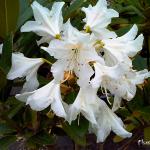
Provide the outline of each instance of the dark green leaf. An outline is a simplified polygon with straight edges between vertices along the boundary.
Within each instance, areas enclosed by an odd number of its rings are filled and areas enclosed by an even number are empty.
[[[4,42],[2,53],[1,57],[0,64],[1,69],[5,72],[6,75],[10,69],[11,65],[11,59],[13,48],[13,36],[11,33],[6,39]]]
[[[150,141],[150,127],[146,127],[145,129],[144,127],[144,140],[146,141]]]
[[[78,120],[72,122],[70,126],[67,122],[63,124],[63,128],[64,130],[68,135],[69,136],[78,144],[81,145],[85,145],[86,143],[86,134],[88,130],[89,124],[89,123],[86,119],[85,120],[82,116],[79,121],[78,123]]]
[[[2,69],[0,67],[0,91],[4,86],[5,88],[6,82],[7,84],[6,76]]]
[[[0,0],[0,36],[4,38],[5,37],[11,32],[15,31],[16,27],[17,20],[19,12],[19,0],[14,0],[16,1],[10,0]]]
[[[44,132],[41,132],[33,136],[28,139],[28,142],[31,143],[37,144],[42,146],[45,145],[50,145],[54,143],[54,137],[46,132],[42,131]]]
[[[9,124],[4,123],[0,123],[0,135],[3,135],[15,132],[16,130],[8,125]]]
[[[9,146],[16,141],[16,136],[5,136],[7,137],[0,138],[0,150],[8,150]]]
[[[24,1],[20,0],[20,8],[23,10],[20,11],[20,15],[18,20],[17,29],[18,29],[29,19],[33,16],[33,14],[32,10],[30,6],[27,5],[29,5],[27,0],[22,0]],[[46,3],[48,1],[46,0],[37,0],[37,2],[38,2],[42,5]],[[21,5],[25,5],[25,9],[23,6]]]
[[[70,5],[71,6],[67,8],[64,13],[64,20],[68,20],[67,19],[72,17],[72,16],[76,14],[76,13],[82,6],[84,2],[84,0],[76,0]]]
[[[138,70],[142,70],[146,68],[147,68],[147,62],[146,58],[142,58],[140,55],[136,55],[133,61],[133,63],[134,69]]]
[[[10,106],[12,108],[10,109],[9,110],[7,113],[8,118],[12,119],[21,109],[21,107],[22,109],[24,105],[25,104],[19,101],[14,97],[9,97],[6,102],[5,104]]]

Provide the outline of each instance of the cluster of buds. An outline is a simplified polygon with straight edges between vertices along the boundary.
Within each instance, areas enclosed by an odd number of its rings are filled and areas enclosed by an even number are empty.
[[[7,76],[8,79],[12,80],[19,77],[26,77],[26,81],[20,94],[15,95],[17,99],[29,105],[33,110],[40,111],[50,106],[52,111],[58,116],[63,118],[70,123],[77,118],[80,113],[89,121],[89,133],[95,133],[97,137],[97,142],[103,142],[111,131],[124,138],[133,136],[132,134],[125,130],[123,123],[119,117],[114,112],[120,108],[121,100],[124,99],[129,101],[135,96],[136,90],[136,86],[143,83],[145,78],[150,77],[150,72],[147,70],[137,71],[132,69],[132,59],[142,48],[144,36],[141,34],[137,36],[138,29],[135,24],[125,35],[118,37],[116,33],[108,29],[108,25],[111,23],[111,19],[119,16],[118,12],[112,9],[108,8],[106,0],[99,0],[95,6],[84,7],[81,9],[85,14],[83,21],[85,24],[82,31],[80,31],[71,25],[70,19],[65,23],[63,22],[62,9],[65,2],[55,2],[50,10],[42,6],[34,0],[32,7],[35,20],[33,21],[27,21],[21,28],[21,32],[34,32],[42,38],[37,42],[39,46],[44,43],[48,43],[48,47],[41,46],[41,48],[56,59],[56,62],[52,64],[47,60],[43,58],[27,58],[21,53],[12,53],[12,66]],[[71,75],[75,75],[77,79],[77,83],[80,88],[79,93],[72,104],[67,104],[64,99],[62,99],[60,87],[62,83],[66,82]],[[39,83],[37,79],[37,70],[43,63],[47,63],[51,65],[51,71],[53,75],[53,80],[43,87],[39,88]],[[109,108],[105,102],[97,96],[97,90],[101,90],[106,96],[109,102],[108,95],[110,93],[115,97],[111,108]],[[67,71],[67,76],[65,75]]]

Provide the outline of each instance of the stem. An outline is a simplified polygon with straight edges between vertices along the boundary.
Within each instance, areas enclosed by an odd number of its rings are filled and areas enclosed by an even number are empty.
[[[51,65],[53,64],[49,61],[43,58],[42,58],[44,62],[49,64]]]

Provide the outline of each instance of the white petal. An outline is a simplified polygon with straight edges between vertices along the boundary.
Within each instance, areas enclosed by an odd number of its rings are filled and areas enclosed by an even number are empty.
[[[80,87],[87,87],[89,84],[91,76],[95,73],[94,72],[90,65],[86,64],[88,65],[84,65],[80,67],[80,71],[76,70],[75,72],[79,78],[77,82]]]
[[[42,59],[40,58],[29,58],[25,57],[22,53],[13,53],[12,56],[12,65],[10,70],[8,74],[7,75],[7,79],[13,80],[14,79],[20,77],[25,77],[26,75],[26,82],[23,88],[23,92],[24,91],[28,92],[34,90],[38,87],[39,84],[37,80],[37,71],[40,66],[44,63]]]
[[[21,28],[21,32],[34,32],[40,36],[50,36],[52,31],[48,30],[50,29],[43,26],[40,26],[42,25],[34,21],[29,21],[25,23]]]
[[[121,40],[125,41],[134,40],[136,37],[138,32],[138,28],[137,25],[133,25],[133,26],[127,33],[120,37],[118,38]]]
[[[114,112],[119,109],[121,105],[121,101],[122,99],[120,97],[116,96],[115,95],[114,100],[112,110]]]
[[[48,43],[48,45],[53,38],[49,36],[45,36],[43,37],[39,40],[37,42],[38,46],[44,43]]]
[[[88,88],[80,88],[80,90],[74,102],[74,103],[69,106],[68,117],[68,122],[70,123],[74,120],[76,119],[78,114],[82,113],[83,116],[92,123],[95,124],[97,123],[96,120],[94,113],[95,111],[95,104],[96,106],[95,102],[97,89],[93,89],[90,87],[86,87]]]
[[[0,44],[0,54],[2,54],[3,44]]]
[[[39,84],[38,80],[37,79],[37,71],[39,67],[37,66],[38,67],[34,68],[36,70],[31,71],[29,75],[26,76],[26,81],[23,86],[23,90],[22,88],[21,93],[28,92],[32,91],[38,88]]]
[[[85,41],[87,42],[89,41],[90,43],[90,34],[80,31],[76,28],[72,26],[71,22],[70,24],[70,18],[63,26],[63,38],[62,36],[63,40],[64,40],[68,41],[72,43],[84,43]]]
[[[96,88],[98,88],[100,85],[102,86],[105,85],[105,79],[107,82],[107,80],[111,82],[112,79],[113,81],[116,80],[116,81],[120,79],[127,71],[128,69],[129,71],[129,67],[126,64],[122,63],[116,65],[112,67],[110,67],[103,65],[99,63],[94,63],[95,72],[95,76],[91,81],[92,86]],[[103,84],[101,85],[101,81]]]
[[[64,108],[63,105],[65,105],[65,108],[67,104],[66,103],[62,101],[61,96],[60,85],[58,84],[55,89],[56,90],[54,94],[55,94],[54,97],[55,98],[51,104],[51,108],[57,116],[62,116],[60,117],[66,118],[66,113]]]
[[[46,47],[40,47],[47,52],[52,56],[53,56],[57,59],[63,59],[67,58],[66,59],[70,56],[70,52],[72,47],[70,43],[68,41],[68,43],[64,41],[56,40],[52,40],[50,43],[48,48]]]
[[[32,31],[36,33],[41,36],[57,36],[55,35],[60,34],[63,22],[62,13],[62,11],[61,11],[64,4],[64,2],[55,2],[52,7],[51,11],[50,11],[46,8],[42,6],[37,2],[35,2],[37,1],[33,2],[32,7],[35,19],[35,21],[29,21],[22,26],[21,31],[22,32],[28,32]]]
[[[54,78],[56,81],[60,81],[63,80],[64,76],[64,72],[66,69],[66,64],[65,60],[58,60],[52,65],[51,70],[52,74],[53,73]]]
[[[97,142],[104,142],[104,141],[108,135],[111,131],[112,130],[114,132],[118,135],[124,138],[131,137],[132,135],[132,134],[126,131],[123,127],[123,123],[120,118],[115,115],[108,107],[105,103],[105,102],[99,99],[99,112],[97,112],[97,116],[98,118],[97,123],[98,121],[97,125],[92,125],[93,131],[97,136]]]
[[[54,80],[49,83],[41,88],[32,92],[28,92],[21,94],[16,95],[16,98],[22,101],[26,102],[26,104],[29,104],[32,109],[38,111],[40,111],[46,108],[47,108],[50,104],[53,111],[54,111],[57,116],[64,117],[65,119],[66,115],[66,114],[62,104],[62,102],[60,90],[60,85],[55,83],[55,81]]]
[[[137,85],[137,84],[141,84],[145,81],[143,80],[150,77],[150,71],[149,73],[147,69],[144,69],[144,70],[136,72],[136,76],[133,78],[131,82]]]
[[[106,55],[110,55],[108,54],[107,53],[111,53],[112,56],[116,56],[115,57],[118,61],[123,60],[123,58],[125,54],[126,56],[124,60],[127,60],[129,62],[126,57],[128,56],[129,57],[134,57],[142,48],[144,38],[142,34],[140,35],[136,38],[137,32],[137,27],[138,26],[134,25],[129,32],[128,32],[124,35],[123,36],[111,39],[104,39],[103,41],[105,50],[106,50]]]
[[[31,73],[29,72],[33,70],[33,69],[35,70],[38,68],[35,66],[40,66],[43,62],[44,61],[40,58],[29,58],[25,57],[22,53],[13,53],[12,56],[12,65],[10,70],[7,76],[7,78],[12,80],[18,77],[23,77]]]
[[[118,12],[114,11],[116,10],[111,9],[107,9],[107,4],[106,0],[99,0],[96,5],[92,7],[91,5],[87,8],[83,7],[82,10],[83,11],[86,13],[86,18],[82,21],[86,22],[86,26],[84,27],[89,26],[92,31],[95,30],[102,28],[108,27],[106,26],[111,22],[111,18],[115,17],[119,17]]]
[[[99,40],[111,38],[116,38],[117,36],[117,34],[116,33],[105,28],[101,29],[102,28],[98,29],[100,28],[96,28],[92,30],[94,31],[93,32],[95,35]]]
[[[104,53],[104,57],[103,55],[106,65],[111,66],[113,66],[119,63],[123,62],[129,66],[132,67],[132,62],[130,58],[124,53],[119,51],[119,48],[118,50],[114,48],[111,48],[108,46],[109,47],[105,46]]]
[[[22,94],[18,94],[15,96],[16,98],[17,99],[21,101],[21,102],[25,102],[26,103],[29,96],[30,96],[35,93],[34,92],[34,91],[30,92],[27,92]]]
[[[144,38],[143,34],[141,34],[132,42],[128,44],[131,44],[132,48],[130,48],[124,53],[128,53],[126,54],[130,57],[134,57],[138,52],[142,50],[143,42]]]

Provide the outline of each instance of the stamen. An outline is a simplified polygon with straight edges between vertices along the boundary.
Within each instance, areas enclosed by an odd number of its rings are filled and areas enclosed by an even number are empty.
[[[66,79],[62,80],[61,83],[61,84],[67,81],[71,75],[72,73],[72,71],[68,71],[70,72],[68,73]]]
[[[57,39],[61,40],[61,35],[60,34],[56,34],[55,37],[55,39]]]
[[[96,41],[97,42],[93,45],[98,53],[100,50],[101,49],[106,45],[100,40]]]
[[[110,103],[108,95],[106,88],[104,87],[106,98],[109,104],[111,105],[111,101]]]
[[[49,64],[51,65],[54,64],[49,61],[43,58],[42,59],[44,62]]]
[[[100,86],[102,93],[102,94],[106,94],[105,93],[103,90],[102,86]]]
[[[86,30],[85,28],[86,33],[91,33],[91,31],[90,26],[86,26]]]

